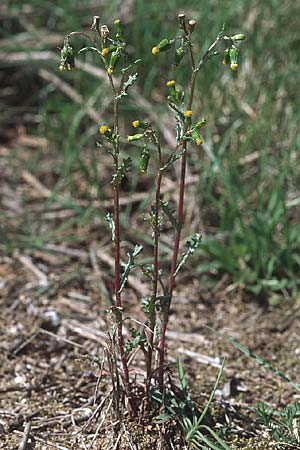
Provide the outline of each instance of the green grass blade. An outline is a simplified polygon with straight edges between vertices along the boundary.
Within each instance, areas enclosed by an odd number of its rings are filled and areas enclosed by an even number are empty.
[[[221,378],[225,362],[225,359],[224,359],[220,368],[218,374],[214,387],[212,391],[209,399],[200,417],[197,422],[197,423],[199,426],[206,415],[212,401],[215,395],[215,393]]]
[[[224,450],[230,450],[230,449],[227,445],[220,437],[217,433],[216,433],[209,427],[205,425],[201,425],[200,428],[203,429],[204,429],[212,435],[217,442],[221,445]]]
[[[272,366],[267,362],[252,352],[248,349],[244,347],[236,341],[222,333],[208,326],[205,326],[205,327],[219,336],[224,338],[236,348],[246,355],[250,357],[256,361],[268,370],[269,370],[276,375],[282,380],[286,382],[291,385],[294,389],[300,392],[300,387],[299,385],[295,383],[282,373],[279,369],[275,368]]]

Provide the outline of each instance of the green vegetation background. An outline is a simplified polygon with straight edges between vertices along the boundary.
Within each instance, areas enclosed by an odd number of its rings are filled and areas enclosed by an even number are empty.
[[[199,175],[196,189],[186,201],[195,204],[196,222],[205,234],[199,257],[193,259],[193,270],[207,287],[225,274],[239,287],[275,302],[283,295],[287,298],[296,297],[299,288],[300,242],[299,207],[300,203],[300,139],[299,130],[300,108],[299,76],[300,50],[300,5],[289,0],[201,0],[129,1],[27,0],[10,0],[0,8],[2,17],[0,50],[1,82],[3,87],[13,87],[13,97],[0,97],[3,130],[22,124],[29,133],[45,138],[50,142],[46,152],[53,158],[51,166],[53,194],[47,205],[63,193],[66,207],[77,213],[55,231],[42,233],[37,222],[33,225],[30,207],[18,226],[11,225],[5,211],[1,211],[2,229],[1,249],[7,253],[16,247],[42,246],[46,242],[57,242],[61,235],[72,240],[73,229],[93,222],[98,214],[104,213],[91,207],[80,207],[70,199],[79,197],[76,181],[79,171],[85,182],[79,195],[91,204],[95,194],[104,199],[103,180],[107,175],[97,163],[99,155],[95,147],[97,124],[86,111],[90,105],[100,114],[104,107],[103,120],[109,120],[108,96],[107,87],[100,78],[82,71],[63,73],[58,72],[59,51],[64,35],[71,31],[89,29],[92,15],[100,15],[103,23],[111,24],[116,17],[124,21],[132,55],[142,59],[138,84],[141,95],[137,113],[133,97],[123,108],[124,126],[137,117],[147,117],[147,101],[153,102],[152,112],[158,118],[165,113],[165,80],[172,78],[166,56],[154,60],[150,49],[162,38],[172,36],[176,31],[176,15],[181,12],[196,20],[195,43],[201,55],[225,23],[227,33],[246,32],[247,40],[242,49],[242,59],[238,73],[233,73],[222,65],[222,55],[209,63],[199,78],[194,112],[209,119],[204,134],[204,144],[201,152],[191,151],[190,172]],[[40,169],[45,153],[41,150],[34,153],[25,163],[26,169],[40,177]],[[64,83],[83,97],[84,101],[73,99],[61,88]],[[95,66],[99,64],[91,53],[80,58]],[[18,145],[11,153],[11,159],[18,160],[23,147]],[[186,70],[176,75],[176,81],[186,86]],[[129,192],[135,189],[138,177],[132,176]],[[128,206],[123,216],[126,221],[132,212]],[[12,55],[24,55],[16,62]]]

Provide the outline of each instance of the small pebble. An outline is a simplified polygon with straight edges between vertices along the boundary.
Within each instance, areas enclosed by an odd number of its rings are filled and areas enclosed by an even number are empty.
[[[54,332],[58,331],[60,324],[60,318],[57,312],[55,311],[46,311],[43,316],[42,319],[40,327],[48,331]]]

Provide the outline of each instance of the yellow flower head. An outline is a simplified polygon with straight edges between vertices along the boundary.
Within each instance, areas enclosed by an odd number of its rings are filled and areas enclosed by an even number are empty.
[[[152,53],[153,55],[157,55],[160,51],[159,47],[156,46],[152,48]]]
[[[203,140],[200,138],[199,137],[196,141],[196,145],[199,146],[203,143]]]
[[[59,67],[59,70],[62,71],[66,70],[66,67],[65,66],[61,64]]]
[[[106,46],[105,48],[103,48],[101,53],[103,57],[104,55],[104,57],[107,56],[109,54],[109,50]]]
[[[138,120],[136,120],[132,122],[133,127],[138,128],[140,124],[140,121]]]
[[[175,80],[170,80],[166,82],[166,84],[168,87],[175,86]]]
[[[236,63],[231,63],[231,64],[230,66],[231,70],[236,71],[238,68],[238,64]]]
[[[121,22],[121,20],[120,19],[116,19],[114,22],[115,25],[119,25]]]
[[[108,126],[104,125],[103,125],[99,127],[99,131],[101,134],[105,134],[108,130],[109,129]]]
[[[111,67],[110,66],[107,70],[108,75],[110,75],[110,77],[113,73],[113,68]]]
[[[187,110],[184,112],[184,116],[188,118],[192,117],[192,110]]]

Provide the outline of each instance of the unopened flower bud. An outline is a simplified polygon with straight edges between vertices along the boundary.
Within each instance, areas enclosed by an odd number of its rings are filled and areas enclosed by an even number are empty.
[[[150,151],[148,150],[146,144],[143,148],[142,152],[140,156],[140,172],[144,174],[145,173],[147,173],[147,170],[150,157]]]
[[[147,129],[149,127],[149,123],[147,122],[136,120],[132,122],[133,127],[136,128]]]
[[[139,140],[143,138],[144,136],[144,134],[140,133],[139,134],[131,135],[130,134],[127,138],[129,143],[130,142],[131,142]]]
[[[102,56],[104,56],[104,57],[111,53],[117,49],[117,47],[118,46],[112,45],[108,47],[104,47],[101,52]]]
[[[203,143],[203,139],[202,138],[196,130],[192,133],[191,137],[192,139],[196,144],[198,146],[199,146]]]
[[[199,129],[200,129],[204,126],[206,125],[207,121],[205,118],[202,118],[201,120],[197,122],[194,126],[194,128],[198,130]]]
[[[116,50],[118,51],[113,51],[111,54],[108,71],[110,71],[110,76],[113,72],[115,67],[118,63],[121,57],[121,55],[120,51]]]
[[[174,101],[175,99],[176,93],[175,84],[175,80],[168,80],[166,84],[169,89],[169,93],[172,98],[174,97]]]
[[[237,47],[232,47],[230,50],[230,68],[234,71],[236,71],[238,67],[238,63],[239,51]]]
[[[230,49],[228,48],[226,48],[224,52],[223,60],[223,64],[226,65],[228,65],[230,62]]]
[[[123,27],[120,19],[116,19],[114,22],[114,25],[116,29],[116,36],[117,38],[122,40],[123,38]]]
[[[241,41],[246,39],[246,35],[244,34],[238,34],[231,37],[231,39],[235,41]]]
[[[169,89],[169,93],[168,100],[172,102],[173,103],[177,104],[182,100],[184,96],[184,92],[182,90],[178,89],[176,89],[176,85],[175,80],[170,80],[166,82],[166,84]]]
[[[166,82],[166,84],[168,87],[175,86],[176,83],[175,80],[170,80]]]
[[[187,110],[184,112],[184,116],[187,118],[191,118],[192,116],[192,110]]]
[[[59,70],[63,71],[66,70],[73,70],[75,67],[75,54],[73,49],[69,44],[67,37],[64,42],[64,45],[62,49],[61,48],[60,63]]]
[[[179,65],[185,54],[185,51],[183,47],[179,47],[179,48],[175,50],[174,65],[177,66]]]
[[[152,49],[152,54],[155,55],[156,55],[161,52],[164,51],[168,50],[172,45],[174,41],[173,39],[172,41],[166,38],[161,41],[154,47]]]
[[[100,134],[101,134],[108,138],[108,139],[112,137],[112,133],[113,134],[111,129],[106,125],[101,125],[99,128],[99,130]]]

